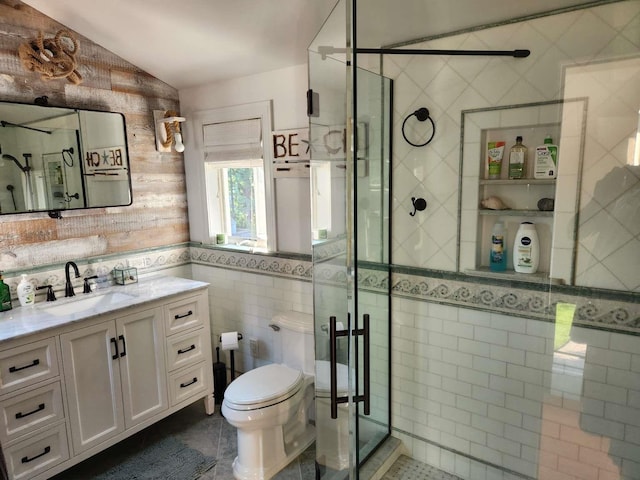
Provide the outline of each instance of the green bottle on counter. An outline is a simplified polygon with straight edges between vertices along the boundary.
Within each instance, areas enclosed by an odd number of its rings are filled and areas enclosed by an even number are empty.
[[[7,311],[12,309],[11,296],[9,286],[5,284],[2,278],[2,273],[0,270],[0,311]]]

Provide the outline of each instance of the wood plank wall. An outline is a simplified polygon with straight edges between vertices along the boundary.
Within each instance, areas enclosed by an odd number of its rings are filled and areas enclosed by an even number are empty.
[[[46,213],[34,213],[0,216],[0,270],[18,269],[118,252],[174,244],[189,240],[183,155],[174,152],[160,154],[155,150],[153,110],[179,110],[178,93],[175,89],[78,34],[79,51],[76,57],[83,82],[77,86],[65,80],[42,81],[38,74],[25,70],[18,57],[18,45],[36,37],[40,30],[50,37],[65,27],[18,0],[0,0],[0,100],[32,103],[38,96],[47,95],[50,105],[119,112],[125,115],[132,178],[133,204],[127,207],[65,211],[61,220],[50,219]]]

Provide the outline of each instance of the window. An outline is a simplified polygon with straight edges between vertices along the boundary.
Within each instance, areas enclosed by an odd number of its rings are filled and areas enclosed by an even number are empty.
[[[197,141],[200,145],[196,170],[191,170],[186,163],[188,182],[190,177],[205,188],[198,206],[192,209],[190,201],[190,222],[193,240],[213,243],[219,233],[226,236],[225,244],[269,251],[275,250],[275,222],[272,193],[271,153],[269,148],[264,149],[264,140],[271,130],[269,101],[259,103],[200,112],[196,118],[196,129],[202,132]]]

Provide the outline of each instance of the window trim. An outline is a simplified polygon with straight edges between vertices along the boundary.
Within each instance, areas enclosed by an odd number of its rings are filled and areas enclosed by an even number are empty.
[[[185,172],[187,184],[187,195],[190,235],[192,241],[207,243],[216,243],[209,234],[209,207],[207,200],[204,164],[205,151],[203,143],[203,126],[212,123],[228,122],[260,117],[261,122],[265,188],[265,201],[267,237],[267,250],[272,252],[277,250],[277,240],[274,178],[272,169],[273,159],[270,143],[272,128],[272,101],[262,101],[241,105],[231,106],[194,112],[188,122],[192,125],[185,140],[195,147],[185,151]]]

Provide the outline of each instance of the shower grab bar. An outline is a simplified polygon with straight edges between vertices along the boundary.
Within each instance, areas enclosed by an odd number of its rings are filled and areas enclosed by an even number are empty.
[[[335,316],[330,316],[330,323],[330,386],[331,408],[331,419],[337,419],[338,409],[338,404],[349,402],[348,396],[337,396],[337,341],[338,337],[344,337],[348,335],[348,329],[338,331],[336,327],[337,323]]]
[[[338,397],[337,392],[337,338],[348,336],[349,329],[337,330],[337,321],[335,316],[331,316],[329,324],[330,338],[330,385],[331,407],[331,418],[336,420],[338,413],[338,405],[349,401],[349,396],[342,396]],[[363,314],[363,328],[359,329],[354,329],[351,334],[355,337],[362,336],[364,345],[363,357],[364,365],[363,394],[356,393],[353,397],[354,402],[364,402],[364,415],[370,415],[370,314]],[[359,357],[359,342],[355,341],[355,356],[357,364]]]
[[[363,387],[364,391],[362,395],[357,394],[353,397],[354,402],[364,402],[364,415],[370,415],[370,330],[369,326],[370,322],[370,318],[369,314],[363,314],[363,328],[351,331],[354,337],[362,335],[363,337],[364,349],[363,355],[364,359]],[[356,363],[358,362],[359,356],[359,342],[355,341],[355,353]]]

